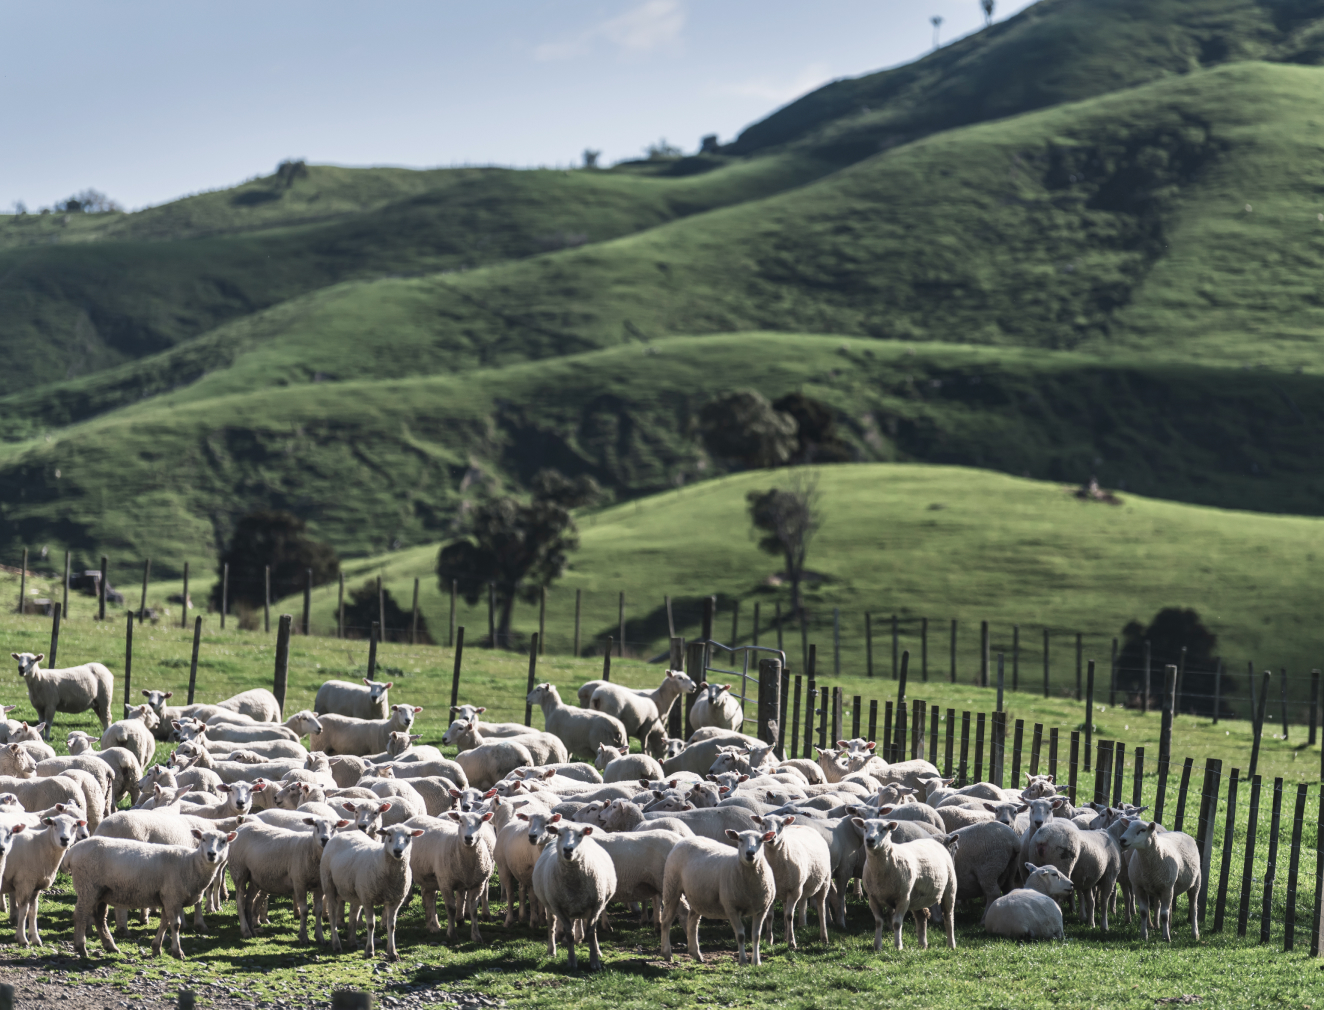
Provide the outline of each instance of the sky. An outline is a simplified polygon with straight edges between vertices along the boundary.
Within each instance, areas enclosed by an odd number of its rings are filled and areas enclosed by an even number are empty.
[[[932,49],[935,15],[943,44],[984,26],[979,0],[459,0],[395,0],[386,4],[301,0],[183,4],[175,0],[4,2],[6,47],[0,66],[0,209],[10,211],[18,200],[33,211],[91,186],[131,210],[270,173],[286,157],[320,163],[430,167],[464,164],[526,166],[578,164],[586,147],[601,151],[603,164],[634,157],[660,138],[691,152],[704,134],[716,133],[724,142],[780,105],[830,80],[908,62]],[[1031,0],[997,0],[995,20],[1029,7]]]

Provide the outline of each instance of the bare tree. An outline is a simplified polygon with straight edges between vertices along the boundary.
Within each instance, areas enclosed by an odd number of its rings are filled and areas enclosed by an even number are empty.
[[[783,488],[774,487],[764,491],[750,491],[747,496],[750,517],[755,530],[763,534],[759,540],[759,546],[764,552],[784,558],[787,578],[791,586],[791,605],[793,616],[803,618],[801,590],[808,547],[823,522],[819,508],[818,479],[802,470],[790,472],[788,482]]]
[[[601,155],[601,151],[589,148],[586,148],[583,153],[584,168],[589,169],[597,169],[599,166],[599,159]]]
[[[930,18],[934,30],[933,45],[936,51],[940,46],[940,29],[944,19],[941,15],[935,15]]]
[[[981,4],[986,21],[986,26],[990,26],[992,22],[995,5],[995,0],[981,0]]]

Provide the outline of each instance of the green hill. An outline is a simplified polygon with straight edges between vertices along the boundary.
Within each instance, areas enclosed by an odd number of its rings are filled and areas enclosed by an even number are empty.
[[[593,475],[622,498],[634,498],[721,473],[694,438],[694,414],[711,395],[733,387],[754,387],[773,398],[798,389],[833,407],[856,460],[949,462],[1077,483],[1094,473],[1108,484],[1151,495],[1255,510],[1317,513],[1324,502],[1324,379],[1313,377],[1130,361],[1100,362],[1081,354],[777,334],[741,334],[669,339],[452,376],[302,385],[196,400],[181,390],[17,446],[0,458],[0,551],[14,557],[24,546],[68,547],[91,559],[106,551],[122,565],[149,555],[162,573],[212,555],[239,517],[258,507],[292,508],[346,554],[368,554],[446,536],[459,501],[485,490],[521,486],[543,465]]]

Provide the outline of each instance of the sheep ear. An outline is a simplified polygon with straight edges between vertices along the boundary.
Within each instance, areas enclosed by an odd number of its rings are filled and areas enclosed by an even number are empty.
[[[416,829],[411,832],[411,836],[416,838],[422,836],[424,833],[424,829]]]
[[[231,785],[223,783],[217,785],[216,788],[220,791],[226,793],[231,792]]]
[[[302,820],[307,825],[312,825],[315,823],[314,818],[310,817],[307,817]]]
[[[191,834],[195,839],[200,840],[203,838],[203,832],[200,830],[195,828],[191,830]]]
[[[237,831],[231,831],[226,835],[225,839],[227,843],[233,842],[237,836]]]
[[[997,813],[997,808],[992,804],[985,801],[982,805],[987,811]]]
[[[388,801],[382,803],[378,808],[378,812],[383,814],[390,810],[394,804]]]
[[[25,823],[20,823],[13,826],[11,830],[11,834],[16,834],[26,830],[27,826]]]
[[[449,794],[454,798],[458,798],[462,795],[459,790],[455,788],[449,789]]]
[[[865,819],[858,816],[851,817],[851,823],[856,827],[861,829],[865,827]]]
[[[45,659],[45,654],[41,653],[36,655],[35,659],[38,663]]]
[[[454,811],[448,811],[448,815],[452,820],[457,821],[461,821],[461,815]]]
[[[341,829],[353,823],[350,820],[342,819],[336,822],[335,826],[337,829]]]
[[[647,778],[640,778],[638,781],[641,787],[645,789],[649,788],[651,784]]]
[[[559,835],[561,829],[557,827],[552,823],[550,821],[544,830],[549,834],[554,835]]]
[[[1034,864],[1028,861],[1023,864],[1025,869],[1028,874],[1032,874],[1038,870],[1038,867]]]
[[[1017,807],[1016,812],[1017,814],[1025,812],[1029,809],[1029,803],[1025,804],[1022,804]]]
[[[743,774],[739,777],[738,782],[744,782],[749,780],[750,776],[747,774]]]
[[[591,835],[593,833],[593,829],[590,825],[589,827],[584,828],[581,834],[586,837]]]
[[[729,828],[725,830],[725,836],[733,840],[739,840],[739,834],[734,830]]]
[[[523,813],[518,813],[517,811],[516,816],[517,818],[526,822],[529,821],[529,816]]]
[[[254,784],[252,788],[253,793],[263,791],[267,787],[267,783],[263,780],[259,779]]]
[[[15,660],[19,660],[20,658],[19,654],[17,653],[12,653],[11,651],[11,657]]]
[[[843,739],[836,741],[835,746],[839,748],[846,747],[848,742]]]
[[[423,711],[423,707],[414,707],[413,710],[414,713],[417,714]]]
[[[764,833],[762,837],[762,841],[767,842],[772,841],[776,836],[776,832],[772,831],[769,831]]]
[[[694,804],[686,802],[682,807],[682,811],[686,811],[695,809]]]
[[[877,811],[877,816],[884,816],[891,813],[895,809],[895,805],[880,805]]]
[[[552,816],[548,823],[553,824],[559,822],[562,818],[561,814],[557,813]]]

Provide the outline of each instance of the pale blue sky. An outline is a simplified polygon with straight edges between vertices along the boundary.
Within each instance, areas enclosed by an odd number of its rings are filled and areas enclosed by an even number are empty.
[[[944,42],[983,26],[978,0],[507,0],[359,3],[330,0],[191,2],[144,0],[33,3],[11,0],[1,4],[5,43],[0,68],[0,208],[21,200],[34,209],[87,187],[99,188],[128,207],[140,207],[267,173],[285,156],[324,163],[426,167],[456,164],[551,165],[577,162],[584,147],[601,149],[606,162],[631,157],[660,137],[691,151],[706,132],[729,140],[744,126],[823,82],[909,61],[931,48],[933,15],[942,15]],[[1029,6],[1030,0],[997,0],[998,20]]]

